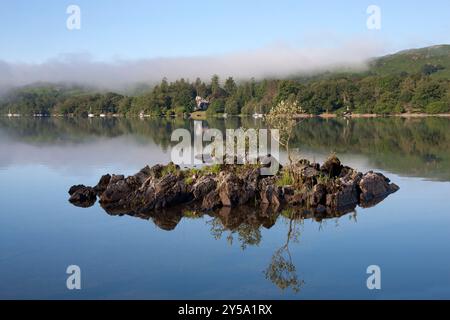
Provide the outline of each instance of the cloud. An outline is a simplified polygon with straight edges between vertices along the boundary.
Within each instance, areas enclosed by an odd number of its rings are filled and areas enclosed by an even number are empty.
[[[283,44],[273,45],[258,49],[212,56],[159,58],[134,60],[118,59],[111,62],[96,61],[93,57],[87,54],[65,54],[38,64],[24,63],[10,63],[0,60],[0,87],[24,85],[40,81],[47,82],[66,82],[93,85],[101,88],[118,89],[131,84],[142,82],[153,83],[165,77],[171,80],[182,78],[193,80],[198,77],[207,80],[215,73],[222,77],[232,76],[237,79],[271,77],[282,77],[294,74],[308,74],[340,68],[347,68],[360,69],[365,67],[368,59],[382,53],[383,48],[380,42],[363,40],[359,39],[344,43],[339,46],[330,47],[322,46],[298,48]]]

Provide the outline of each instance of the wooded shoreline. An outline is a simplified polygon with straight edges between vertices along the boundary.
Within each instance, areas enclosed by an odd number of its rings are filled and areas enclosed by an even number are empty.
[[[434,117],[450,117],[450,113],[440,113],[436,114],[426,113],[410,113],[388,114],[372,114],[366,113],[362,114],[358,113],[354,113],[350,115],[343,116],[335,113],[324,113],[320,114],[302,114],[294,115],[293,118],[358,118],[370,118],[393,117],[413,118]],[[191,117],[193,114],[179,115],[146,115],[142,117],[138,115],[111,114],[107,114],[103,117],[96,115],[92,118],[157,118],[161,117],[170,118],[177,118],[181,117],[197,119],[220,118],[226,118],[221,115],[208,115],[197,117]],[[2,114],[1,117],[17,118],[21,117],[34,118],[59,117],[74,118],[89,118],[86,116],[71,114],[62,114],[40,115],[24,115],[18,114],[9,116],[8,114]],[[242,114],[240,115],[230,115],[226,117],[250,117],[252,115]]]

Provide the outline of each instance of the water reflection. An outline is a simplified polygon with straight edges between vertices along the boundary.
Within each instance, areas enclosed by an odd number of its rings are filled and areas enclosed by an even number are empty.
[[[168,163],[171,131],[176,128],[193,129],[193,121],[178,119],[131,119],[25,118],[9,119],[0,117],[0,173],[3,183],[3,203],[1,251],[4,255],[1,266],[2,298],[73,298],[60,278],[68,264],[79,263],[88,270],[92,280],[80,293],[82,298],[209,298],[299,298],[291,292],[300,292],[300,298],[414,298],[448,298],[450,285],[447,275],[450,261],[442,252],[448,252],[450,218],[447,203],[443,201],[450,191],[450,184],[398,176],[412,176],[433,180],[450,181],[450,118],[403,119],[395,118],[361,119],[307,119],[296,129],[294,143],[304,157],[321,162],[320,156],[335,150],[343,162],[362,171],[371,169],[390,171],[386,175],[402,185],[402,191],[372,210],[358,209],[358,226],[354,226],[356,211],[320,214],[304,210],[243,207],[231,210],[226,208],[203,215],[192,208],[176,208],[156,213],[138,215],[120,210],[108,210],[111,215],[137,217],[128,219],[108,217],[97,205],[87,209],[75,209],[67,201],[66,187],[81,181],[90,185],[97,183],[99,175],[109,172],[132,174],[147,164]],[[384,273],[386,289],[379,293],[369,292],[365,285],[366,267],[374,262],[390,270]],[[264,127],[264,123],[251,117],[205,120],[203,125],[212,128]],[[150,230],[154,222],[159,230]]]
[[[178,118],[138,119],[114,118],[103,119],[61,118],[20,118],[16,119],[0,118],[0,145],[3,151],[0,158],[0,167],[15,163],[14,155],[22,161],[37,162],[43,158],[46,165],[50,166],[73,161],[71,171],[79,167],[84,168],[86,155],[101,164],[111,158],[123,162],[122,168],[133,162],[139,168],[148,160],[141,154],[132,152],[142,147],[153,153],[167,152],[171,146],[170,135],[174,129],[185,128],[194,131],[193,121]],[[404,119],[400,118],[378,118],[374,119],[308,119],[295,129],[292,145],[302,152],[317,154],[327,154],[332,150],[340,154],[361,155],[370,162],[369,166],[403,175],[450,181],[450,118],[436,118]],[[317,213],[304,208],[285,209],[266,207],[253,207],[243,206],[235,209],[224,208],[207,214],[198,212],[193,208],[174,208],[147,214],[138,214],[110,208],[105,209],[109,215],[126,215],[152,221],[160,228],[167,231],[174,230],[183,219],[206,219],[213,239],[226,238],[229,244],[237,243],[243,251],[250,246],[258,246],[262,240],[262,230],[271,228],[281,219],[287,222],[288,229],[278,249],[274,251],[272,257],[264,271],[265,277],[283,290],[289,288],[298,293],[306,282],[298,276],[298,266],[294,265],[290,249],[291,244],[299,241],[304,220],[311,219],[319,223],[349,214],[356,222],[356,213],[353,207],[346,211]],[[203,127],[217,128],[223,132],[230,128],[263,128],[265,122],[251,118],[230,118],[203,120]],[[59,151],[63,160],[56,155]]]
[[[289,228],[286,237],[286,243],[273,253],[271,262],[265,271],[266,280],[268,279],[281,289],[291,288],[294,292],[298,293],[305,283],[304,279],[299,281],[296,267],[293,262],[289,247],[290,242],[294,241],[298,242],[300,234],[299,224],[303,224],[303,219],[299,220],[292,216],[289,219]]]
[[[229,245],[238,244],[243,251],[252,246],[258,246],[262,240],[262,230],[274,227],[277,222],[287,222],[288,228],[280,247],[274,252],[268,265],[263,272],[268,280],[282,290],[290,289],[297,294],[305,284],[304,280],[298,277],[297,267],[293,262],[290,250],[291,243],[299,243],[301,235],[301,229],[304,224],[305,220],[311,219],[319,224],[319,230],[325,221],[332,220],[338,221],[340,217],[347,216],[356,222],[356,208],[339,211],[328,211],[319,213],[304,207],[288,207],[284,208],[271,206],[259,206],[243,205],[235,208],[223,207],[214,211],[205,212],[196,210],[195,206],[187,206],[180,206],[144,213],[131,212],[115,207],[103,207],[104,212],[112,216],[129,216],[153,222],[159,228],[166,231],[173,231],[183,219],[204,219],[209,227],[211,236],[216,240],[225,238]]]
[[[341,156],[347,154],[362,156],[369,161],[369,166],[402,175],[445,181],[450,181],[450,118],[402,118],[390,117],[388,118],[356,119],[308,119],[295,129],[291,144],[291,148],[298,148],[302,154],[329,154],[332,150]],[[171,133],[178,128],[194,129],[193,121],[178,118],[136,119],[119,118],[95,119],[71,118],[46,118],[42,119],[26,118],[11,119],[2,117],[0,121],[0,146],[9,152],[0,158],[0,166],[8,165],[17,152],[22,159],[25,152],[31,157],[29,161],[35,161],[34,157],[45,157],[44,153],[40,154],[37,150],[27,150],[33,147],[45,148],[52,147],[54,152],[70,145],[71,149],[63,149],[70,152],[77,145],[77,153],[95,152],[89,146],[109,148],[93,155],[94,159],[108,152],[113,153],[115,148],[128,148],[127,152],[131,154],[139,147],[149,147],[164,152],[170,149],[172,144],[170,140]],[[264,121],[251,118],[235,118],[225,119],[209,119],[202,122],[204,127],[216,128],[224,132],[226,128],[264,128]],[[69,153],[66,162],[77,156],[73,153]],[[51,163],[51,159],[46,158],[46,162]],[[58,157],[57,164],[62,161]]]

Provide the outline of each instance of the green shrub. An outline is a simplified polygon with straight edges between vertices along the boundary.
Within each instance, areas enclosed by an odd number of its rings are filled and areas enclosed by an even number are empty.
[[[210,166],[206,166],[201,170],[206,173],[218,175],[222,169],[222,166],[219,164],[215,164]]]
[[[377,103],[374,108],[374,113],[379,114],[387,114],[391,113],[392,109],[393,109],[392,106],[389,105],[385,103]]]
[[[398,114],[400,113],[404,113],[405,111],[405,109],[401,103],[400,103],[396,104],[396,105],[393,110],[393,112]]]
[[[174,163],[170,162],[169,164],[164,167],[161,173],[162,178],[170,173],[176,174],[178,170],[177,166]]]
[[[193,176],[189,176],[184,178],[186,179],[184,180],[186,185],[191,185],[194,183],[194,179]]]
[[[425,109],[426,112],[431,114],[446,113],[450,111],[450,105],[448,102],[442,101],[438,101],[440,102],[434,102],[427,105]]]

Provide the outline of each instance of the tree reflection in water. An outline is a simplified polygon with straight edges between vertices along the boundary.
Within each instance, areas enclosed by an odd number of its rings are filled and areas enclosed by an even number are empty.
[[[271,262],[265,271],[266,278],[283,290],[290,288],[296,293],[300,291],[305,282],[303,280],[299,280],[295,265],[292,261],[292,257],[289,248],[290,241],[299,242],[300,228],[303,224],[304,219],[296,219],[292,210],[286,210],[285,215],[289,216],[289,226],[285,244],[277,250],[275,252],[272,257]]]
[[[291,242],[299,243],[302,228],[306,219],[312,219],[319,223],[319,230],[324,222],[331,219],[338,221],[339,218],[350,213],[349,219],[356,221],[356,215],[355,206],[341,211],[317,213],[307,208],[295,207],[282,208],[271,206],[252,206],[244,205],[236,208],[223,207],[215,211],[206,213],[200,211],[194,206],[175,207],[145,214],[138,214],[118,208],[103,208],[109,215],[118,216],[127,215],[153,221],[160,228],[167,231],[174,230],[182,219],[190,219],[209,218],[206,222],[210,229],[211,234],[217,241],[225,236],[227,241],[231,246],[237,241],[243,251],[249,246],[258,246],[262,240],[262,228],[269,229],[273,227],[279,218],[287,222],[287,228],[286,239],[282,246],[273,253],[270,263],[264,271],[265,277],[282,290],[290,289],[298,293],[306,282],[300,279],[290,251]]]

